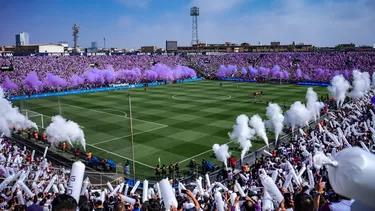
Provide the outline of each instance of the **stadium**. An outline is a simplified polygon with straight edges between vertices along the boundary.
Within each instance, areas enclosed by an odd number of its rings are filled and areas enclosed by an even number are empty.
[[[241,44],[208,45],[198,41],[198,28],[199,7],[190,7],[193,24],[192,46],[178,46],[176,41],[166,41],[166,51],[160,52],[153,46],[142,46],[140,51],[124,52],[104,48],[100,50],[94,45],[81,52],[78,46],[79,25],[73,24],[73,48],[55,44],[35,45],[23,44],[29,37],[23,33],[16,36],[16,47],[3,46],[0,61],[0,192],[0,210],[11,210],[215,210],[219,211],[232,210],[375,210],[373,197],[375,186],[372,180],[375,174],[375,51],[371,48],[356,48],[354,44],[340,45],[330,50],[302,44],[282,45],[274,42],[269,46]]]

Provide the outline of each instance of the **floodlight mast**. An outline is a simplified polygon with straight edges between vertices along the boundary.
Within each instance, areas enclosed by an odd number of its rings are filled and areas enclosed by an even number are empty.
[[[191,43],[193,47],[194,45],[198,48],[199,47],[198,30],[198,24],[199,8],[197,7],[193,7],[191,8],[190,9],[190,15],[192,18],[192,39]]]
[[[79,35],[79,26],[76,24],[74,24],[72,28],[73,30],[73,37],[74,47],[74,51],[77,51],[77,46]]]

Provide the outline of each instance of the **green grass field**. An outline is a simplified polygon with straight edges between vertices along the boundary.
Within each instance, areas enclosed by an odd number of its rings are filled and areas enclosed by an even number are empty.
[[[200,81],[195,82],[154,87],[149,87],[146,92],[143,88],[131,89],[131,94],[136,173],[138,178],[146,178],[150,175],[154,175],[154,169],[160,156],[161,162],[168,165],[170,161],[174,162],[179,161],[182,168],[186,166],[193,157],[200,163],[202,158],[206,158],[212,162],[217,163],[212,151],[212,145],[216,143],[221,144],[230,142],[227,133],[231,131],[237,116],[244,113],[250,117],[256,113],[265,118],[266,102],[273,100],[282,107],[285,101],[288,110],[290,104],[298,100],[305,102],[306,86],[249,83],[231,82],[223,82],[223,86],[219,87],[220,81]],[[41,117],[35,114],[43,114],[44,127],[47,127],[50,121],[50,117],[61,113],[63,117],[76,122],[84,129],[87,145],[87,150],[91,150],[94,155],[112,159],[119,165],[123,165],[126,159],[132,161],[132,149],[130,135],[129,102],[127,89],[118,91],[104,92],[64,96],[58,98],[54,97],[22,101],[20,107],[27,110],[31,119],[41,126]],[[264,91],[263,102],[254,103],[252,93],[260,90]],[[327,93],[327,89],[323,87],[313,87],[320,96]],[[252,152],[265,144],[261,142],[253,142]],[[234,154],[238,155],[240,150],[231,143],[230,147]],[[272,133],[269,133],[272,142]]]

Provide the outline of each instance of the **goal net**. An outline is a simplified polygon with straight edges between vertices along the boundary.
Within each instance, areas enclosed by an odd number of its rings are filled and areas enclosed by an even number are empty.
[[[37,126],[41,128],[45,128],[45,124],[49,124],[47,123],[50,122],[50,117],[48,117],[40,113],[26,109],[22,110],[22,112],[29,120],[37,124]],[[49,118],[49,122],[48,120]],[[46,118],[48,119],[45,119]]]

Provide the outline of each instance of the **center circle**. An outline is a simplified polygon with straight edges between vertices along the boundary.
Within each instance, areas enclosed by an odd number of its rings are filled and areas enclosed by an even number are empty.
[[[113,111],[118,113],[122,113],[126,119],[127,115],[127,113],[123,111],[116,109],[104,108],[99,109],[97,110],[109,111]]]

